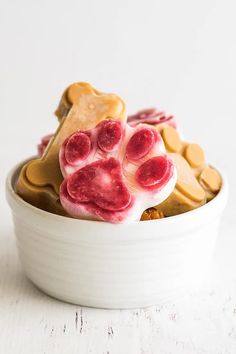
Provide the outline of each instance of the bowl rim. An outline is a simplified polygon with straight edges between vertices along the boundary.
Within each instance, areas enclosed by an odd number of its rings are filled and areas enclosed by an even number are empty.
[[[74,218],[51,213],[42,209],[36,207],[27,202],[15,192],[13,185],[13,181],[18,171],[21,167],[31,159],[35,158],[35,156],[24,160],[18,163],[8,172],[6,180],[6,194],[8,200],[8,194],[15,201],[17,205],[30,210],[35,214],[41,215],[45,218],[52,220],[62,221],[65,223],[77,223],[90,224],[105,225],[135,225],[140,224],[140,221],[133,221],[129,223],[121,223],[115,224],[104,221],[94,220],[78,219]],[[199,214],[199,217],[203,213],[212,208],[220,205],[223,198],[226,202],[228,194],[228,181],[227,177],[225,173],[217,169],[222,179],[222,183],[221,188],[217,194],[212,200],[201,206],[195,209],[180,214],[159,219],[158,220],[158,223],[167,224],[171,221],[183,221],[187,218],[191,216]],[[150,224],[156,223],[157,220],[153,219],[154,220],[145,220],[145,225]],[[224,202],[221,209],[224,210]]]

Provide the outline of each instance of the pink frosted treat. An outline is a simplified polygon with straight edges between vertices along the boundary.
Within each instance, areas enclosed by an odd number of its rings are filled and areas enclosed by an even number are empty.
[[[44,136],[41,140],[40,144],[37,145],[38,152],[38,156],[41,157],[43,154],[50,140],[53,136],[55,134],[51,134]]]
[[[128,116],[128,124],[133,127],[141,123],[144,123],[153,125],[166,124],[176,128],[176,123],[173,115],[166,115],[165,112],[159,111],[158,109],[154,108],[148,108],[150,109],[145,109],[140,111],[133,115]]]
[[[101,220],[115,223],[128,222],[139,220],[144,210],[165,200],[173,191],[176,181],[176,172],[172,161],[165,153],[165,148],[161,137],[155,128],[145,124],[141,124],[134,128],[125,123],[108,119],[98,124],[94,129],[76,132],[66,139],[60,150],[59,158],[62,173],[65,178],[60,188],[60,199],[64,208],[72,217],[84,219]]]

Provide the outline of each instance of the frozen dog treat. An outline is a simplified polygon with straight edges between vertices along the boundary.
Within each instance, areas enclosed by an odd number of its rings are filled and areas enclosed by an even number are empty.
[[[162,203],[156,206],[156,209],[161,212],[166,216],[176,215],[184,212],[192,210],[206,203],[206,193],[205,191],[198,182],[191,169],[188,163],[180,154],[174,153],[170,153],[169,155],[172,159],[177,170],[177,180],[175,188],[171,195]]]
[[[64,117],[68,115],[69,112],[73,105],[78,104],[79,101],[81,96],[81,85],[83,88],[84,94],[90,94],[91,92],[91,85],[85,82],[78,82],[72,84],[65,89],[55,113],[59,121],[61,121]],[[96,96],[100,96],[102,93],[94,88],[92,88],[93,94]],[[121,103],[122,107],[119,107],[117,113],[119,114],[121,109],[121,111],[126,109],[123,101],[121,99]],[[92,105],[94,104],[91,100],[90,104]],[[90,110],[92,111],[92,106],[90,106]],[[86,104],[85,102],[85,106],[86,108]],[[113,96],[117,97],[116,95]],[[107,94],[102,94],[105,95]]]
[[[65,210],[61,205],[59,196],[55,193],[53,189],[47,186],[43,188],[37,187],[28,182],[26,177],[25,170],[27,165],[24,165],[21,171],[21,178],[18,179],[16,189],[18,193],[24,200],[37,207],[43,210],[52,212],[52,213],[64,216],[68,215]]]
[[[196,144],[190,143],[192,144],[187,144],[184,150],[184,156],[192,168],[199,168],[205,165],[205,157],[204,152],[201,147],[197,144]]]
[[[183,156],[190,166],[194,175],[198,178],[203,169],[207,166],[203,149],[197,144],[193,143],[189,143],[182,140],[178,132],[175,128],[168,126],[170,127],[165,127],[161,130],[161,134],[166,148],[167,152],[172,153],[178,153]]]
[[[77,83],[70,86],[66,92],[66,98],[70,104],[67,113],[62,117],[59,127],[50,142],[42,157],[38,159],[32,160],[25,165],[21,171],[17,185],[17,191],[25,200],[38,207],[54,213],[58,213],[59,197],[59,189],[63,179],[60,169],[59,162],[59,150],[61,145],[69,135],[78,130],[84,130],[89,129],[95,126],[100,122],[108,117],[118,120],[124,120],[126,117],[125,108],[125,104],[121,98],[113,94],[106,94],[98,91],[90,85],[86,83]]]
[[[114,94],[106,94],[97,90],[87,83],[81,82],[70,85],[63,93],[55,113],[60,123],[55,133],[43,137],[37,147],[38,151],[38,158],[30,161],[22,167],[16,186],[16,191],[24,200],[37,207],[56,214],[77,218],[122,223],[141,220],[153,220],[190,211],[201,206],[215,197],[221,187],[221,177],[215,169],[207,164],[204,152],[198,144],[186,142],[180,134],[173,115],[168,115],[154,108],[145,109],[129,116],[127,122],[125,104],[121,98]]]
[[[60,166],[65,179],[60,188],[60,198],[63,206],[70,216],[78,218],[107,221],[115,223],[139,220],[142,214],[143,210],[163,201],[170,195],[174,188],[176,181],[176,172],[171,158],[167,157],[162,139],[156,129],[143,123],[134,128],[120,121],[108,119],[98,124],[94,129],[77,131],[66,139],[60,150]]]
[[[67,116],[71,108],[75,102],[77,93],[80,89],[80,87],[81,83],[74,83],[65,89],[63,93],[57,108],[55,112],[55,114],[60,122],[65,116]],[[85,86],[87,86],[87,83],[85,83]],[[94,91],[96,91],[97,92],[98,91],[94,89]]]
[[[216,170],[211,167],[207,166],[201,172],[199,176],[199,181],[201,185],[205,190],[207,195],[207,201],[209,201],[214,198],[214,196],[219,192],[222,183],[221,178],[219,174]]]
[[[221,186],[221,179],[217,171],[214,169],[210,167],[206,167],[201,173],[199,178],[201,185],[202,183],[205,187],[207,189],[211,192],[214,193],[219,191]]]
[[[163,212],[165,216],[175,215],[192,210],[204,204],[215,196],[219,190],[221,185],[221,178],[217,172],[213,169],[209,168],[205,160],[204,150],[197,144],[189,143],[182,141],[176,129],[170,126],[166,126],[160,131],[167,151],[174,161],[177,171],[177,181],[175,189],[170,197],[160,205],[156,206],[158,210]],[[209,182],[211,179],[211,185],[215,185],[211,189],[208,183],[203,180],[206,175]]]
[[[134,127],[140,123],[144,123],[154,125],[159,129],[162,129],[164,125],[169,125],[175,128],[176,128],[176,123],[173,115],[166,115],[165,112],[160,111],[155,108],[148,108],[150,109],[145,109],[140,111],[133,115],[128,116],[128,120],[127,121],[130,126]]]
[[[152,208],[148,208],[150,209],[145,210],[142,215],[141,217],[141,221],[145,221],[159,219],[164,218],[164,216],[163,212],[156,210],[158,209]]]
[[[207,201],[212,199],[218,192],[221,186],[221,177],[215,169],[209,167],[205,159],[205,155],[203,149],[197,144],[193,143],[189,143],[182,141],[180,137],[178,132],[172,127],[165,127],[161,132],[164,143],[166,148],[168,152],[175,152],[181,154],[185,159],[188,163],[191,168],[194,175],[198,181],[207,193]],[[209,182],[204,181],[205,177]]]
[[[165,146],[168,152],[175,153],[180,153],[187,161],[192,168],[200,168],[206,165],[204,152],[201,147],[197,144],[189,143],[182,141],[179,134],[175,128],[168,126],[170,127],[164,127],[161,132],[162,137],[165,144]]]
[[[162,135],[163,140],[165,144],[167,151],[172,152],[180,152],[182,149],[182,142],[178,133],[177,130],[172,127],[164,127],[161,133]]]

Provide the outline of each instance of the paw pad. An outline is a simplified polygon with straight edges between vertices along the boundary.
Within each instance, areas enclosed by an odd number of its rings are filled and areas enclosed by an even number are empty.
[[[176,178],[175,169],[171,159],[165,155],[165,148],[161,137],[155,128],[142,124],[135,128],[121,122],[107,119],[97,125],[94,129],[76,132],[66,139],[60,150],[60,167],[65,178],[60,189],[60,196],[61,202],[66,211],[73,217],[107,221],[116,223],[121,222],[139,220],[143,210],[161,202],[167,198],[174,189]]]

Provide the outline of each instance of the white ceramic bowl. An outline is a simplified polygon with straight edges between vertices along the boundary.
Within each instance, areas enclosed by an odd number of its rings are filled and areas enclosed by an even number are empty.
[[[127,308],[144,307],[170,301],[174,301],[189,290],[199,286],[209,269],[216,239],[221,216],[227,200],[227,183],[224,175],[221,191],[212,201],[197,209],[183,214],[158,220],[116,225],[104,222],[80,220],[60,216],[49,213],[34,207],[20,198],[14,191],[14,185],[19,172],[20,164],[9,173],[6,186],[7,198],[12,211],[19,254],[26,275],[35,285],[51,296],[69,302],[82,305],[105,308]]]

